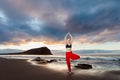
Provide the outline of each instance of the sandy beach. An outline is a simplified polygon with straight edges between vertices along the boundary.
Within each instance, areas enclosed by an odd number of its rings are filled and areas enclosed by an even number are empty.
[[[0,58],[0,80],[120,80],[120,71],[110,71],[100,72],[96,72],[96,74],[82,74],[82,71],[79,72],[81,73],[75,73],[73,70],[73,74],[69,75],[71,74],[69,74],[65,71],[57,71],[52,69],[46,68],[48,67],[38,66],[32,65],[28,62],[26,61],[28,60],[16,59],[8,59]]]

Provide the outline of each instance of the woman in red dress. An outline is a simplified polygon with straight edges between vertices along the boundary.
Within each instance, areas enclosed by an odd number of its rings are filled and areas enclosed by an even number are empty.
[[[68,32],[65,37],[66,49],[66,62],[68,69],[68,70],[71,74],[71,60],[75,60],[80,58],[80,56],[76,54],[75,55],[72,51],[72,45],[73,39],[72,35]]]

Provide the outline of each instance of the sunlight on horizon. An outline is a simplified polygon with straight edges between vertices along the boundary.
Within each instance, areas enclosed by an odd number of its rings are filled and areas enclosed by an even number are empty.
[[[47,47],[52,50],[65,50],[65,44],[49,44],[51,45],[46,44],[43,42],[29,42],[29,43],[18,45],[0,45],[0,49],[15,49],[26,50],[34,48],[45,47]],[[90,50],[94,49],[107,50],[120,50],[120,42],[117,43],[111,42],[107,43],[95,44],[86,44],[88,43],[84,44],[86,43],[83,44],[73,43],[72,49],[75,50]]]

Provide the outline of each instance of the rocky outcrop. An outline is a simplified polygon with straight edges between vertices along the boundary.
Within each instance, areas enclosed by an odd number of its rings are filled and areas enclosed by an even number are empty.
[[[78,64],[74,67],[81,69],[92,69],[92,65],[88,64]]]
[[[31,61],[35,61],[39,64],[43,64],[48,63],[57,62],[57,60],[55,59],[48,60],[40,58],[41,57],[37,57]]]
[[[29,51],[22,52],[22,54],[26,54],[39,55],[52,55],[51,51],[46,47],[40,47],[42,48],[38,48],[27,50]]]
[[[44,61],[44,59],[39,58],[41,57],[35,57],[37,58],[33,59],[33,61]]]
[[[42,47],[40,48],[36,48],[32,49],[22,52],[14,53],[10,53],[0,54],[1,55],[52,55],[51,51],[49,51],[51,50],[46,47]]]

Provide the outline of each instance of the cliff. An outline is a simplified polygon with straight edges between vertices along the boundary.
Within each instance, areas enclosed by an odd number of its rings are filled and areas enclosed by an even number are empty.
[[[27,54],[40,55],[52,55],[51,51],[46,47],[40,47],[42,48],[37,48],[31,49],[21,53],[22,54]]]

